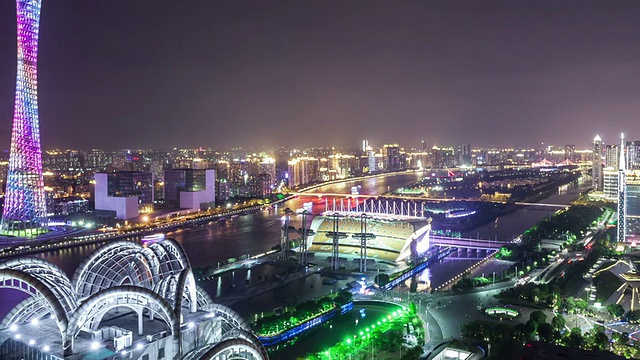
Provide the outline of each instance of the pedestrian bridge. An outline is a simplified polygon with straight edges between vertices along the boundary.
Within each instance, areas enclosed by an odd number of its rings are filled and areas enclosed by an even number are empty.
[[[439,198],[419,196],[380,195],[362,194],[329,193],[319,192],[292,192],[291,195],[302,197],[306,197],[327,198],[367,199],[375,198],[379,199],[388,200],[419,201],[433,201],[437,202],[460,201],[479,201],[474,199],[452,198]],[[514,202],[513,205],[537,208],[540,209],[561,209],[570,206],[570,204],[533,203],[525,202]]]
[[[430,235],[430,245],[432,246],[436,245],[439,246],[454,247],[471,249],[482,250],[496,250],[509,243],[510,242],[504,241],[489,240],[451,237],[438,236]]]

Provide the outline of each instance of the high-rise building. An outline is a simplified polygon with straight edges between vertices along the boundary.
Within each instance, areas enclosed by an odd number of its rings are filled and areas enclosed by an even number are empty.
[[[632,218],[640,218],[640,170],[627,170],[626,179],[626,183],[627,219]]]
[[[300,157],[290,160],[288,163],[289,168],[288,175],[289,188],[293,188],[302,185],[319,180],[319,162],[317,158],[304,157]]]
[[[619,145],[617,144],[610,144],[605,146],[605,161],[603,166],[605,167],[609,167],[613,169],[617,170],[619,162],[620,157],[619,154]]]
[[[165,182],[164,193],[165,205],[172,207],[199,210],[215,206],[215,191],[216,187],[215,180],[215,170],[211,169],[175,169],[171,170],[165,170],[164,175]]]
[[[375,152],[371,150],[367,150],[367,156],[368,172],[371,173],[378,171],[377,166],[377,161]]]
[[[626,143],[627,161],[627,170],[640,170],[640,140],[630,141]]]
[[[620,154],[620,158],[618,170],[619,171],[618,180],[618,211],[617,234],[617,242],[624,242],[626,238],[627,226],[627,214],[626,181],[626,161],[624,147],[625,147],[624,134],[621,134]]]
[[[432,149],[433,164],[433,168],[438,169],[445,169],[455,167],[455,163],[454,148],[442,148],[435,146]]]
[[[400,153],[400,148],[398,144],[385,144],[382,149],[382,155],[384,163],[384,169],[387,171],[396,171],[401,170],[402,165],[402,161]]]
[[[456,157],[457,165],[460,166],[469,167],[472,165],[471,160],[471,148],[470,144],[462,144],[464,145],[459,145],[456,149]]]
[[[229,199],[230,197],[230,186],[227,180],[225,179],[216,179],[216,199],[219,201],[225,201]]]
[[[592,171],[592,181],[593,190],[598,191],[603,191],[603,178],[602,149],[603,143],[601,138],[597,134],[593,141]]]
[[[24,236],[33,235],[45,232],[47,227],[46,206],[42,168],[42,156],[40,140],[37,98],[37,59],[39,24],[41,5],[41,0],[17,0],[17,74],[12,135],[6,195],[4,205],[1,228],[2,234]]]
[[[565,145],[565,159],[563,160],[569,160],[567,161],[573,162],[576,160],[575,157],[575,145],[574,145],[569,144]]]
[[[604,195],[604,198],[610,201],[616,202],[618,198],[618,186],[619,172],[617,168],[609,167],[603,168],[603,186],[602,191]]]

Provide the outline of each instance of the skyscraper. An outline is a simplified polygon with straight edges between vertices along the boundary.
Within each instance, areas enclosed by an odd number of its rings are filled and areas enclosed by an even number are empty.
[[[593,150],[592,167],[592,171],[593,189],[596,191],[603,191],[603,176],[602,172],[603,168],[602,159],[602,150],[603,142],[597,134],[593,141]]]
[[[613,169],[617,171],[618,166],[620,157],[619,150],[619,145],[615,144],[610,144],[605,146],[605,157],[604,167]]]
[[[622,242],[626,240],[627,220],[626,176],[626,164],[625,151],[624,133],[621,134],[620,157],[618,172],[619,170],[618,183],[618,211],[617,234],[617,241]]]
[[[41,5],[41,0],[17,0],[17,74],[13,124],[6,196],[4,205],[1,228],[2,234],[23,236],[34,235],[46,231],[47,220],[42,169],[42,157],[40,141],[37,96],[37,60],[39,25]]]

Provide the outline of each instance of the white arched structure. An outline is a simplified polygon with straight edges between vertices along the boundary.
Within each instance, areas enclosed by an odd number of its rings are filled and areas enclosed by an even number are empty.
[[[183,360],[233,359],[250,359],[261,360],[268,359],[268,355],[266,350],[262,344],[256,336],[250,332],[240,329],[235,329],[226,333],[218,343],[205,345],[192,351],[184,356]]]
[[[171,239],[166,239],[160,242],[152,244],[146,248],[137,244],[125,241],[118,241],[110,243],[99,248],[83,261],[76,271],[73,277],[73,285],[78,298],[82,300],[104,289],[116,286],[135,284],[161,293],[168,299],[174,298],[177,291],[176,284],[177,278],[184,269],[190,269],[190,265],[185,253],[178,243]]]
[[[0,262],[0,269],[10,269],[29,274],[40,281],[52,291],[63,307],[67,316],[77,307],[77,300],[70,281],[66,274],[57,266],[39,258],[31,257],[23,257],[21,258],[14,258]]]
[[[223,322],[223,330],[225,333],[233,329],[240,329],[248,331],[252,331],[250,325],[236,312],[230,308],[226,306],[219,304],[209,304],[203,308],[203,310],[214,314],[220,317]]]
[[[111,287],[129,284],[136,284],[148,288],[152,288],[153,282],[151,269],[149,266],[149,259],[144,254],[140,245],[125,241],[116,241],[103,246],[99,248],[83,261],[77,269],[73,278],[73,282],[77,296],[82,300],[100,291]]]
[[[147,313],[162,320],[170,330],[173,358],[181,355],[181,332],[180,323],[186,308],[188,312],[206,311],[212,315],[207,317],[218,323],[213,326],[206,326],[204,331],[215,331],[197,335],[212,343],[195,350],[206,358],[217,358],[234,359],[238,354],[246,359],[267,359],[266,352],[257,338],[252,334],[249,324],[238,314],[228,307],[214,303],[210,296],[197,284],[185,252],[178,243],[169,238],[146,247],[126,241],[115,241],[102,246],[89,255],[76,270],[72,282],[59,267],[39,258],[26,257],[10,259],[0,262],[0,288],[19,290],[29,296],[12,309],[0,324],[0,330],[27,323],[34,319],[48,319],[47,315],[51,314],[61,334],[63,355],[68,356],[73,354],[73,344],[80,331],[94,332],[99,330],[102,319],[111,310],[117,308],[128,308],[138,315],[138,336],[143,334],[143,316]]]
[[[29,295],[34,299],[27,303],[21,302],[18,307],[27,305],[31,306],[38,311],[38,314],[43,314],[50,313],[54,318],[62,337],[63,349],[67,344],[67,334],[69,320],[64,307],[61,302],[52,290],[44,283],[30,274],[19,270],[9,269],[0,269],[0,288],[4,288],[18,290]],[[8,316],[10,316],[9,320],[3,321],[3,325],[8,327],[24,319],[29,315],[20,309],[12,311]]]
[[[139,323],[140,327],[142,323],[143,310],[150,311],[164,321],[168,326],[171,332],[175,348],[177,351],[179,344],[180,321],[169,302],[156,293],[146,288],[135,286],[119,286],[103,290],[91,296],[84,302],[80,306],[69,320],[68,340],[71,344],[71,351],[72,351],[74,338],[78,335],[81,330],[97,330],[103,316],[109,311],[118,307],[126,307],[131,309],[138,313]]]

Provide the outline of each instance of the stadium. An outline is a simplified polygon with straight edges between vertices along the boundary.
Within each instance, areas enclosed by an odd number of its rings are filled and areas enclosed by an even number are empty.
[[[361,252],[361,240],[365,237],[367,246],[366,253],[367,263],[374,263],[390,269],[394,269],[406,266],[407,262],[416,260],[424,255],[429,248],[430,218],[406,216],[394,214],[346,212],[328,212],[314,218],[310,227],[310,234],[307,240],[308,253],[313,255],[316,261],[329,260],[332,254],[334,234],[334,227],[337,223],[339,246],[339,256],[341,265],[359,261]]]

